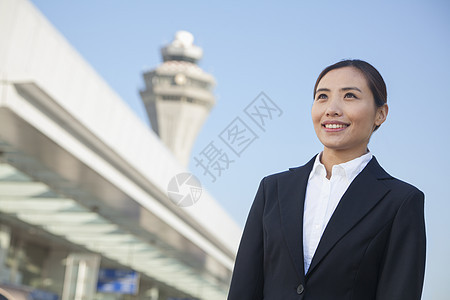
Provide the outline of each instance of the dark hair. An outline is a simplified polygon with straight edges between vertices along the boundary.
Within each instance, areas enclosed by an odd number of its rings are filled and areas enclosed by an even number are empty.
[[[368,63],[364,61],[355,59],[356,60],[343,60],[327,67],[321,72],[316,81],[314,88],[314,97],[315,99],[316,91],[317,87],[320,81],[326,74],[332,70],[341,68],[346,67],[353,67],[359,70],[364,76],[374,97],[376,107],[380,107],[387,103],[387,92],[386,85],[381,75],[375,67]]]
[[[333,70],[345,67],[353,67],[359,70],[364,76],[373,95],[376,107],[380,107],[387,103],[387,92],[386,85],[381,75],[375,67],[365,61],[356,59],[352,60],[343,60],[336,63],[325,68],[319,75],[316,81],[314,89],[313,95],[315,99],[317,87],[321,79],[329,72]],[[374,130],[378,129],[378,125]]]

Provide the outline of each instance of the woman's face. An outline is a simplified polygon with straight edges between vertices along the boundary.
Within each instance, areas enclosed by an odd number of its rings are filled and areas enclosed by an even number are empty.
[[[388,109],[387,105],[377,108],[371,91],[364,76],[358,69],[351,67],[345,67],[332,70],[325,75],[318,84],[314,101],[312,108],[312,118],[316,134],[321,142],[325,146],[324,151],[332,151],[341,153],[354,158],[366,153],[368,143],[375,127],[380,125],[385,121]]]

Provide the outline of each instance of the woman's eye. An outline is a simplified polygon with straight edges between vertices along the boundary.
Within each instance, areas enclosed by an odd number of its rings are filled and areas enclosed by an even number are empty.
[[[357,98],[355,94],[351,93],[346,93],[344,97],[345,98]]]
[[[317,96],[317,100],[326,99],[327,99],[327,96],[324,94],[320,94]]]

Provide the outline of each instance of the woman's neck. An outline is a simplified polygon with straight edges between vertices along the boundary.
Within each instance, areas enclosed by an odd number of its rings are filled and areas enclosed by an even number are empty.
[[[368,149],[356,151],[338,151],[331,149],[325,148],[321,155],[320,160],[325,167],[327,174],[326,176],[328,180],[331,178],[332,170],[333,166],[350,161],[367,153]]]

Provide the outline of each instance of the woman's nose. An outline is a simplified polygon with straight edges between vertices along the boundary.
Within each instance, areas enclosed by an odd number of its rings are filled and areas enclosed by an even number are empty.
[[[338,116],[342,115],[341,103],[340,103],[339,99],[334,98],[330,98],[327,105],[326,114],[328,116]]]

